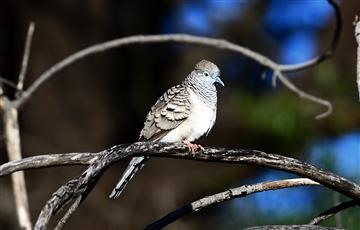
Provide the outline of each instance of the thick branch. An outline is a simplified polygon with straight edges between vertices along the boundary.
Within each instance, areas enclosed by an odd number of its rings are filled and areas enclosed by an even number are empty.
[[[306,178],[299,178],[297,179],[288,179],[276,181],[266,182],[259,183],[251,185],[244,185],[240,187],[227,190],[227,191],[208,196],[200,199],[184,206],[166,215],[160,219],[146,227],[147,230],[161,229],[171,223],[184,216],[184,215],[199,211],[200,210],[218,203],[233,199],[240,197],[244,197],[251,194],[264,191],[280,189],[298,186],[313,185],[320,185],[318,183]]]

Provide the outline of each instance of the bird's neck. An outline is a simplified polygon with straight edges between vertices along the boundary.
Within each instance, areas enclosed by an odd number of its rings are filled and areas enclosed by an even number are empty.
[[[199,96],[200,100],[210,107],[214,109],[216,109],[217,101],[217,92],[216,88],[214,84],[210,84],[200,81],[199,78],[195,77],[190,74],[186,79],[185,78],[184,84],[188,87],[196,94]]]

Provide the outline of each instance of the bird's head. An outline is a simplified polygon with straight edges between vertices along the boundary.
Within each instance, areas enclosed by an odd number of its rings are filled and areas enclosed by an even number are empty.
[[[207,83],[212,84],[218,83],[224,86],[224,84],[222,80],[220,78],[220,71],[218,67],[213,63],[209,61],[205,60],[202,60],[195,65],[195,70],[194,70],[197,76],[197,77],[201,78],[201,80]]]

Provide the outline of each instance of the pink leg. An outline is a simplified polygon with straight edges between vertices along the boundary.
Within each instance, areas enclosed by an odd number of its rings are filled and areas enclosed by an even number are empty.
[[[194,144],[187,140],[184,140],[183,143],[186,144],[189,150],[192,154],[196,154],[195,153],[199,148],[203,151],[205,150],[202,146],[198,144]]]

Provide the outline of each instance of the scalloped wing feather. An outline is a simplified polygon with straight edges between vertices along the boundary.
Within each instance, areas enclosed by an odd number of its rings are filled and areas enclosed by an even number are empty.
[[[190,108],[189,93],[184,85],[180,84],[172,87],[165,92],[152,107],[147,116],[145,121],[144,126],[140,134],[140,139],[150,141],[156,141],[160,139],[165,136],[168,132],[176,128],[189,117],[190,113]]]

